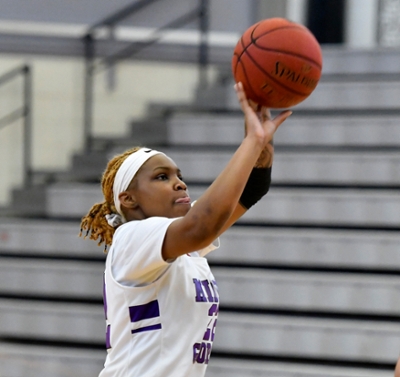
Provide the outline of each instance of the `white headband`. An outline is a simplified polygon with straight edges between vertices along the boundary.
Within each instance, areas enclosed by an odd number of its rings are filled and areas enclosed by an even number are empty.
[[[113,187],[114,203],[117,210],[117,214],[109,214],[105,216],[110,226],[115,227],[126,222],[126,220],[122,212],[119,198],[119,194],[125,191],[140,168],[148,159],[157,154],[164,154],[164,153],[147,148],[141,148],[127,157],[121,165],[116,174],[114,181]]]

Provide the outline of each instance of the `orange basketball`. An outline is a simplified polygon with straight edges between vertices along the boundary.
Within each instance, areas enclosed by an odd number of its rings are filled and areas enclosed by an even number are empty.
[[[236,82],[242,82],[247,97],[261,105],[271,108],[285,108],[293,106],[306,99],[316,87],[320,79],[322,68],[322,54],[320,46],[313,34],[304,26],[282,18],[272,18],[258,22],[246,30],[235,47],[232,62],[233,75]]]

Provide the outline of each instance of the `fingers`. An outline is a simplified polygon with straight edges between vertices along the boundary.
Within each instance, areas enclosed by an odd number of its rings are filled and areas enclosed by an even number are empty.
[[[234,88],[235,88],[239,102],[243,111],[247,111],[251,108],[255,113],[260,114],[262,106],[250,99],[247,99],[246,93],[245,93],[243,85],[240,81],[239,83],[235,84]]]
[[[260,113],[261,106],[257,103],[250,99],[248,99],[248,102],[250,106],[254,111],[258,113],[259,111]]]
[[[270,120],[271,120],[271,116],[270,109],[265,107],[262,107],[261,112],[261,118],[263,122]]]
[[[273,122],[277,127],[285,121],[292,113],[292,111],[288,110],[286,110],[277,115],[273,120]]]
[[[249,114],[249,111],[258,113],[258,116],[261,117],[262,122],[270,121],[272,119],[273,123],[275,124],[277,129],[292,113],[292,111],[288,110],[282,112],[273,119],[271,117],[271,113],[269,108],[262,106],[251,100],[248,100],[244,90],[243,85],[240,81],[239,83],[235,84],[234,88],[235,88],[240,105],[243,112]]]
[[[262,121],[263,119],[262,115],[262,111],[263,107],[259,104],[251,99],[247,99],[246,93],[245,93],[243,85],[240,81],[239,83],[238,83],[234,86],[237,93],[237,96],[242,110],[245,115],[250,115],[250,113],[252,113],[256,114],[259,120]]]
[[[251,108],[248,101],[245,93],[243,88],[243,84],[240,82],[236,84],[235,85],[234,87],[237,94],[238,100],[240,104],[242,110],[245,114]]]

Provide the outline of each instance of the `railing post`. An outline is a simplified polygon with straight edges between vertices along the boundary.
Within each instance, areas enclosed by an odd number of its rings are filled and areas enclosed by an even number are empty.
[[[84,104],[84,149],[87,154],[91,150],[92,142],[92,135],[93,113],[93,97],[94,87],[93,89],[94,81],[94,40],[92,34],[87,34],[83,39],[85,51],[85,71]]]
[[[200,0],[199,26],[200,38],[198,62],[199,64],[199,87],[203,88],[207,87],[208,81],[207,76],[208,60],[209,60],[208,53],[209,55],[208,46],[208,42],[209,20],[209,0]]]
[[[27,65],[23,67],[24,87],[24,102],[23,106],[24,110],[23,114],[24,118],[23,129],[23,140],[24,138],[23,147],[24,148],[23,155],[23,162],[24,186],[29,188],[32,184],[32,77],[31,68]]]

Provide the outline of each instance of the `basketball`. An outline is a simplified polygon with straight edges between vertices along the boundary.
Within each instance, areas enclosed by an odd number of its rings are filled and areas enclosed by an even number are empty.
[[[261,21],[253,25],[245,31],[235,47],[232,59],[232,69],[235,82],[242,82],[247,98],[252,100],[261,105],[271,108],[287,108],[298,104],[307,98],[317,86],[321,75],[322,67],[322,54],[320,45],[312,33],[304,26],[282,18],[269,18]]]

